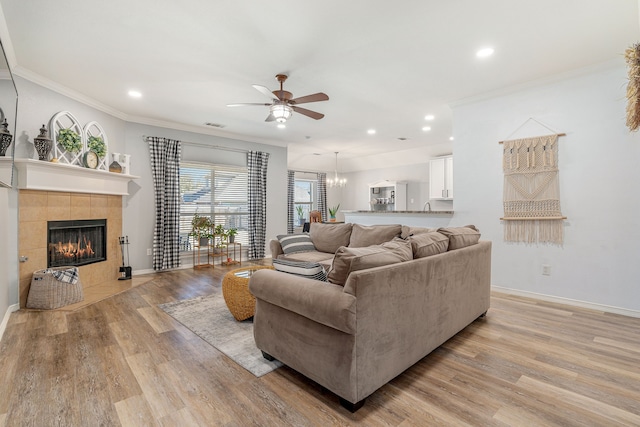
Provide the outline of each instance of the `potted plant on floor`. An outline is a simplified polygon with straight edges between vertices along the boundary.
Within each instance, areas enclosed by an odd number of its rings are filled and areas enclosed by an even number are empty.
[[[334,206],[330,208],[329,209],[330,218],[330,222],[336,222],[336,215],[340,207],[340,204],[336,205],[338,206]]]
[[[303,226],[305,221],[304,214],[303,206],[302,205],[298,205],[297,207],[296,205],[296,210],[298,218],[299,226]]]

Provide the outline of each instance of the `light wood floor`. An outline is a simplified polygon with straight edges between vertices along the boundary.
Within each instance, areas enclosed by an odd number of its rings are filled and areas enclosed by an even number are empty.
[[[256,378],[158,309],[157,304],[210,294],[221,285],[221,276],[231,268],[217,267],[213,270],[185,270],[154,275],[150,282],[74,312],[17,312],[12,314],[0,347],[0,426],[250,426],[330,426],[334,425],[399,426],[450,425],[503,426],[587,426],[640,425],[640,319],[603,313],[494,293],[487,317],[476,322],[368,398],[364,407],[353,415],[339,406],[338,398],[285,366],[260,378]]]

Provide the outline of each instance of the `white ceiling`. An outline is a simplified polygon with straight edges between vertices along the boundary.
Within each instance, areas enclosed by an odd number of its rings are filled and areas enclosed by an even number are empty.
[[[289,147],[289,166],[320,170],[333,169],[334,151],[339,151],[341,162],[368,156],[383,156],[424,146],[451,150],[449,139],[452,133],[450,103],[514,85],[620,58],[625,48],[639,40],[638,0],[446,0],[348,0],[213,1],[199,0],[63,0],[59,1],[1,0],[17,65],[16,73],[59,84],[105,106],[132,121],[179,123],[208,133]],[[327,115],[319,122],[295,113],[284,130],[264,121],[269,107],[228,108],[227,103],[270,101],[250,86],[254,83],[277,89],[275,73],[289,74],[285,87],[296,97],[323,91],[331,100],[303,106]],[[496,48],[493,57],[479,61],[475,56],[476,50],[487,45]],[[129,89],[141,90],[143,97],[136,100],[126,96]],[[205,127],[204,122],[223,124],[222,130]],[[425,114],[436,115],[434,122],[425,123]],[[429,133],[420,129],[427,124],[433,128]],[[371,127],[378,131],[374,136],[366,134]]]

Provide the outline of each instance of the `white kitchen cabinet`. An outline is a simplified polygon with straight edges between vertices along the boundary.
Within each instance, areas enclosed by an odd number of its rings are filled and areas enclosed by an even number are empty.
[[[429,164],[430,170],[430,191],[429,198],[437,200],[453,200],[453,156],[446,156],[430,160]]]
[[[372,211],[405,211],[407,208],[407,182],[391,181],[385,180],[369,185],[369,197]]]

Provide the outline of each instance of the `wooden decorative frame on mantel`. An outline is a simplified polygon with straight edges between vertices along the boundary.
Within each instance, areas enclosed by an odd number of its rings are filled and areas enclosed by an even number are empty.
[[[102,138],[105,145],[105,155],[99,159],[99,161],[97,169],[102,170],[108,170],[109,149],[107,136],[104,130],[99,123],[95,121],[91,121],[85,125],[83,132],[84,149],[85,153],[88,149],[89,137],[97,137]]]
[[[49,125],[49,133],[54,143],[54,157],[57,158],[59,163],[82,166],[82,155],[86,147],[86,138],[83,137],[84,133],[82,128],[77,119],[68,111],[63,111],[54,115],[51,119]],[[82,148],[78,153],[69,152],[57,142],[59,131],[62,129],[69,129],[79,135],[82,141]]]

